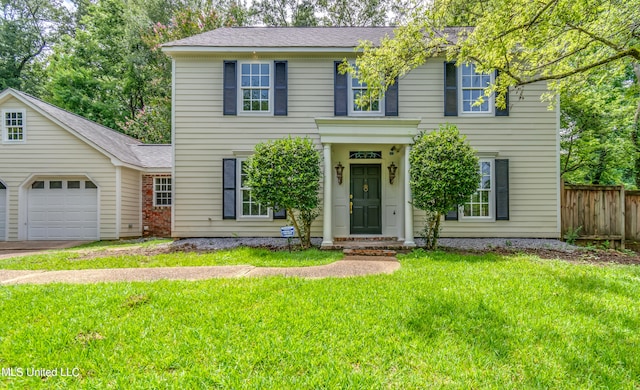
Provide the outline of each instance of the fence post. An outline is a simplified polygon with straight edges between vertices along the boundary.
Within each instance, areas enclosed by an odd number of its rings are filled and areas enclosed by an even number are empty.
[[[625,243],[626,233],[625,229],[626,221],[625,222],[626,214],[626,210],[625,212],[626,207],[625,192],[624,183],[620,187],[620,200],[621,206],[619,209],[619,215],[621,238],[621,244],[620,249],[623,250],[625,249]]]

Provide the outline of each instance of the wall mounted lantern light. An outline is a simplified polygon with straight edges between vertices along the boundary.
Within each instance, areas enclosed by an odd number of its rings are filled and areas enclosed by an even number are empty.
[[[344,166],[343,166],[340,161],[335,167],[336,175],[338,182],[339,185],[341,185],[343,180],[343,174]]]
[[[388,166],[389,176],[389,180],[390,184],[393,184],[396,176],[397,167],[392,161],[391,165]]]

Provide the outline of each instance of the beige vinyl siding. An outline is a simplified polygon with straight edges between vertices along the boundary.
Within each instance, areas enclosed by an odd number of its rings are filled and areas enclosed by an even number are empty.
[[[548,109],[550,103],[539,98],[547,91],[544,83],[529,85],[521,91],[511,91],[509,117],[497,117],[490,115],[445,117],[443,113],[443,60],[430,60],[427,65],[413,71],[399,82],[400,94],[399,104],[402,115],[423,117],[419,129],[429,130],[437,128],[442,123],[455,123],[474,148],[485,155],[494,155],[498,159],[509,159],[510,220],[506,221],[483,222],[459,221],[444,221],[442,236],[447,237],[559,237],[557,143],[556,111]],[[424,218],[419,210],[415,215],[415,232],[422,230]]]
[[[234,152],[252,151],[257,142],[289,136],[310,136],[320,146],[314,117],[333,115],[333,59],[301,58],[297,59],[270,56],[259,58],[270,62],[283,59],[288,60],[288,117],[280,117],[257,115],[222,116],[222,76],[223,60],[234,59],[230,57],[186,58],[177,60],[175,78],[176,88],[175,103],[175,162],[174,237],[200,236],[280,236],[279,227],[286,225],[286,220],[260,221],[222,220],[222,158],[235,158]],[[313,236],[320,236],[322,231],[321,217],[314,222]]]
[[[141,225],[142,201],[141,196],[142,192],[141,185],[141,174],[139,171],[127,168],[121,168],[121,218],[120,237],[138,237],[142,235]]]
[[[0,109],[26,109],[25,143],[17,144],[0,144],[0,179],[6,184],[9,198],[8,240],[18,240],[19,202],[19,189],[31,182],[31,177],[70,177],[87,176],[98,186],[100,214],[100,239],[116,239],[116,215],[115,204],[116,194],[115,169],[107,157],[34,110],[14,98],[10,98],[0,105]],[[26,207],[26,191],[23,198]]]
[[[286,224],[282,219],[269,222],[222,220],[222,158],[234,158],[234,152],[250,151],[258,141],[307,134],[320,146],[318,131],[314,118],[333,117],[334,60],[341,60],[345,55],[307,56],[288,54],[238,58],[238,53],[225,56],[208,55],[175,57],[175,163],[174,236],[279,236],[278,227]],[[478,116],[444,117],[443,110],[444,71],[443,60],[434,58],[399,81],[399,109],[401,118],[422,118],[419,129],[433,129],[446,122],[456,123],[471,143],[479,152],[509,159],[510,173],[510,221],[483,222],[445,222],[443,236],[496,236],[559,237],[557,194],[558,190],[556,113],[547,109],[549,103],[540,101],[540,95],[546,91],[543,84],[530,85],[520,93],[511,92],[510,117]],[[223,60],[246,60],[263,61],[288,60],[288,116],[254,115],[222,116]],[[313,236],[322,236],[321,217],[314,223]],[[420,213],[416,211],[415,226],[416,236],[422,224]],[[398,185],[403,182],[399,171]]]

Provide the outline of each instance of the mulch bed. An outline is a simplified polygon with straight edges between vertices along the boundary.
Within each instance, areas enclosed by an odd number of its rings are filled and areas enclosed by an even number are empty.
[[[494,253],[504,255],[527,254],[536,256],[542,259],[558,259],[578,263],[586,263],[602,265],[620,264],[623,265],[640,265],[640,255],[636,252],[628,251],[624,252],[613,250],[589,249],[585,248],[576,250],[571,252],[548,249],[534,249],[493,248],[489,249],[476,251],[461,251],[455,250],[456,253],[471,254],[475,254]]]

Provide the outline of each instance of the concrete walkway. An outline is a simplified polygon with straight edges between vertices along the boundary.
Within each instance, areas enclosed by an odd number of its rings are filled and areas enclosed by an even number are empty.
[[[43,251],[50,250],[64,249],[81,245],[92,241],[0,241],[0,259],[36,254]]]
[[[66,283],[81,284],[105,282],[120,282],[170,280],[201,280],[217,278],[229,278],[271,276],[280,276],[311,278],[344,277],[349,277],[380,274],[390,274],[400,268],[400,264],[395,258],[383,257],[357,257],[353,256],[327,265],[303,267],[258,267],[247,265],[224,266],[175,267],[103,269],[54,271],[22,270],[0,270],[0,285],[31,284]]]

